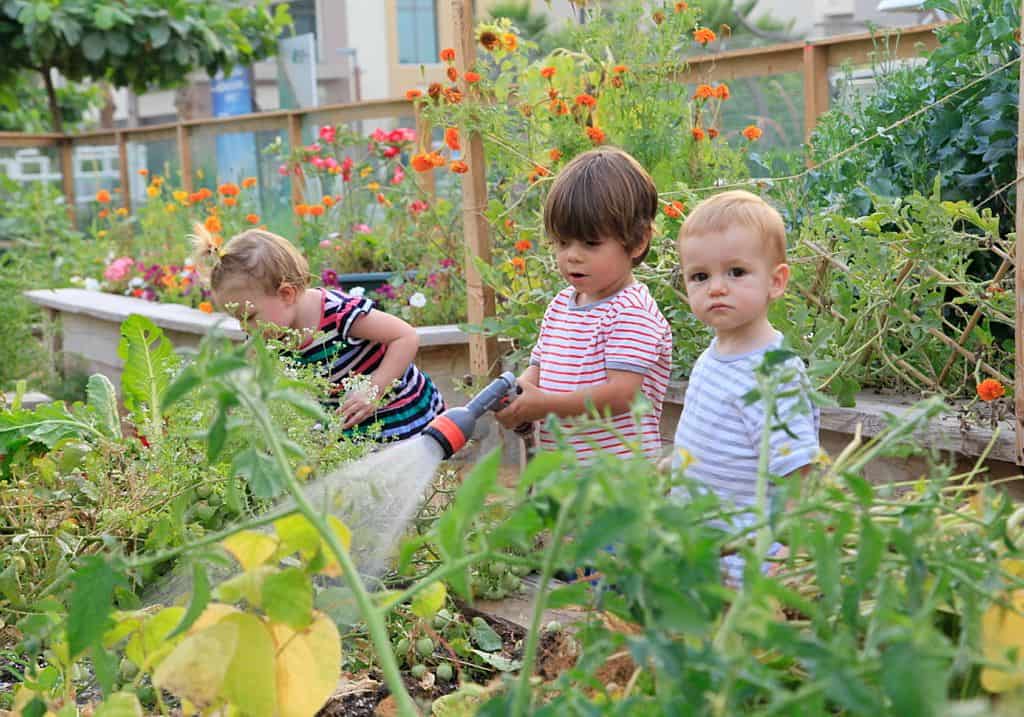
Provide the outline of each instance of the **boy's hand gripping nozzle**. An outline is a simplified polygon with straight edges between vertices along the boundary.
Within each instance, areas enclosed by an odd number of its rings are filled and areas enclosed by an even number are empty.
[[[505,372],[489,384],[468,403],[464,406],[452,408],[439,415],[422,432],[432,438],[442,447],[445,459],[449,458],[463,448],[474,432],[477,420],[488,411],[499,411],[508,405],[521,391],[512,372]]]

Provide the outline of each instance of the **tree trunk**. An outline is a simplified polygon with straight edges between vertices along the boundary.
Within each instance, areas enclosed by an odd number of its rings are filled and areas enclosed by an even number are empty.
[[[53,130],[57,133],[63,133],[63,127],[62,116],[52,79],[50,67],[45,67],[40,70],[43,76],[48,98]]]

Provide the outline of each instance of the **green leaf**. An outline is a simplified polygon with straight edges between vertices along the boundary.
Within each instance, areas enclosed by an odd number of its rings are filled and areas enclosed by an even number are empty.
[[[161,399],[161,407],[165,409],[180,400],[189,393],[202,382],[202,378],[198,370],[194,364],[190,364],[180,371],[171,383],[165,390]]]
[[[299,568],[288,568],[267,577],[263,583],[262,592],[263,608],[272,620],[283,623],[297,630],[305,629],[312,621],[313,597],[311,579]]]
[[[427,619],[432,617],[444,606],[447,593],[444,583],[438,580],[422,590],[414,596],[411,605],[412,612],[420,618]]]
[[[100,646],[102,637],[109,625],[114,590],[115,586],[126,586],[124,575],[116,571],[102,557],[93,555],[86,558],[79,569],[70,577],[73,585],[68,612],[67,633],[69,656],[72,660],[92,645]]]
[[[630,509],[616,506],[601,512],[596,515],[580,537],[572,545],[576,563],[582,563],[597,551],[609,545],[638,519],[639,514]]]
[[[143,710],[137,696],[133,693],[125,691],[121,691],[111,695],[100,704],[96,709],[94,713],[94,717],[142,717]]]
[[[82,51],[88,61],[96,62],[102,59],[106,51],[106,43],[102,34],[93,32],[87,33],[82,41]]]
[[[90,376],[86,387],[88,405],[94,410],[99,420],[99,427],[108,436],[115,439],[121,439],[121,431],[120,420],[117,409],[117,400],[115,388],[111,382],[105,375],[97,373]]]
[[[501,649],[503,644],[499,635],[492,629],[488,623],[481,618],[475,618],[472,622],[470,630],[470,637],[474,644],[482,650],[488,652],[494,652]]]
[[[517,492],[521,495],[525,495],[533,485],[561,467],[567,462],[568,456],[562,452],[556,451],[552,452],[540,452],[531,459],[517,481]]]
[[[169,639],[170,633],[181,620],[185,612],[185,608],[178,606],[171,606],[163,609],[145,619],[140,628],[133,634],[125,648],[125,655],[141,668],[150,668],[161,661],[176,645],[177,641]]]
[[[94,645],[91,652],[93,671],[100,687],[104,694],[109,695],[114,686],[118,676],[118,661],[115,655],[100,645]]]
[[[235,473],[242,476],[248,483],[255,497],[260,498],[274,498],[282,492],[282,487],[275,470],[271,458],[252,448],[248,448],[238,453],[232,462],[232,466]]]
[[[183,633],[191,627],[205,609],[211,597],[209,579],[204,565],[197,561],[193,566],[193,578],[192,593],[188,608],[176,627],[167,635],[167,639],[173,638]]]
[[[277,704],[275,664],[276,647],[271,633],[260,619],[252,615],[240,613],[224,618],[221,623],[235,624],[238,629],[238,646],[224,676],[223,695],[243,713],[257,717],[273,717]]]
[[[494,654],[480,650],[473,649],[472,652],[478,656],[483,662],[490,665],[501,672],[515,672],[522,668],[522,661],[509,659],[500,654]]]
[[[314,602],[316,609],[326,613],[338,626],[349,627],[359,622],[362,618],[358,605],[351,590],[346,587],[329,587],[316,594]]]
[[[161,399],[179,362],[171,344],[164,336],[162,331],[149,319],[139,315],[131,315],[120,325],[121,337],[118,348],[118,355],[124,362],[122,377],[122,388],[124,403],[135,416],[137,423],[144,425],[147,436],[156,437],[162,435]]]
[[[214,418],[209,427],[206,434],[207,454],[207,458],[211,463],[215,461],[221,453],[227,437],[227,413],[222,405],[218,405]]]
[[[99,5],[96,9],[93,18],[94,23],[100,30],[108,30],[113,27],[115,23],[114,12],[112,7],[105,5]]]
[[[497,480],[498,469],[500,465],[500,449],[495,449],[476,465],[467,477],[458,491],[450,507],[437,522],[436,527],[440,550],[446,561],[456,560],[464,554],[464,537],[472,521],[483,506],[486,498],[492,491]],[[450,576],[450,583],[457,592],[468,596],[470,590],[465,572]]]

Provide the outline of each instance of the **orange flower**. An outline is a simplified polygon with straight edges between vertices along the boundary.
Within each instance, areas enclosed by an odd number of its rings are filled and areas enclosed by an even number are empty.
[[[260,219],[259,215],[250,213],[246,215],[245,220],[249,223],[254,225],[259,223]]]
[[[233,197],[226,197],[221,201],[225,206],[232,207],[236,205],[238,201]]]
[[[441,94],[443,90],[443,86],[439,83],[435,82],[429,84],[428,87],[427,92],[430,97],[436,100]]]
[[[445,144],[451,149],[458,152],[461,149],[459,133],[458,129],[454,127],[445,128],[444,137]]]
[[[231,183],[226,183],[218,186],[218,191],[221,195],[226,196],[235,196],[239,194],[239,188],[237,184]]]
[[[715,41],[717,37],[714,31],[707,28],[699,28],[694,31],[693,36],[695,41],[703,45],[710,43]]]
[[[108,190],[103,189],[98,191],[95,197],[96,201],[103,204],[109,203],[111,200],[111,196]]]
[[[387,206],[391,206],[392,203],[387,199],[383,193],[377,193],[376,200],[379,204]]]
[[[129,212],[127,208],[122,207],[115,209],[115,214],[118,216],[122,217],[127,216]]]
[[[411,158],[410,163],[414,170],[418,172],[426,172],[434,169],[434,165],[429,156],[425,153],[418,153]]]
[[[106,209],[104,209],[99,211],[98,216],[101,219],[107,218],[110,212]]]
[[[323,205],[327,207],[332,207],[336,202],[333,196],[325,195],[321,200]]]
[[[621,88],[624,84],[623,80],[621,76],[613,76],[610,81],[612,86],[617,88]]]
[[[587,135],[595,145],[600,144],[605,140],[606,136],[604,132],[599,127],[586,127],[585,131]]]
[[[742,132],[743,136],[750,141],[755,141],[763,135],[763,130],[755,125],[748,125]]]
[[[257,177],[247,177],[242,180],[242,187],[246,189],[252,188],[257,185]]]
[[[480,43],[487,51],[493,51],[501,45],[501,40],[493,31],[487,30],[483,30],[478,37]]]
[[[1005,395],[1005,388],[997,379],[987,378],[977,385],[977,395],[983,401],[990,402]]]
[[[512,33],[504,33],[501,37],[501,41],[506,51],[513,52],[518,48],[518,37]]]
[[[522,257],[513,257],[510,261],[511,266],[519,273],[525,272],[526,266],[526,260]]]
[[[472,71],[468,71],[464,73],[464,78],[468,84],[472,84],[480,81],[481,77],[478,73]]]
[[[149,170],[145,168],[143,168],[138,170],[138,174],[141,176],[145,177],[149,174]]]
[[[300,217],[306,216],[309,212],[309,206],[303,203],[295,205],[294,210],[295,214]]]
[[[428,158],[434,167],[440,167],[445,165],[446,161],[440,153],[435,151],[428,154]]]
[[[450,171],[457,174],[466,174],[469,170],[469,166],[463,161],[459,160],[451,163],[450,167]]]
[[[661,10],[655,11],[652,15],[652,19],[656,25],[660,25],[664,22],[665,18],[665,14]]]
[[[691,131],[693,137],[697,142],[702,141],[705,137],[705,133],[703,129],[699,127],[694,127]]]
[[[540,71],[540,75],[544,78],[550,79],[552,77],[556,74],[556,68],[552,66],[544,66]]]
[[[612,69],[613,74],[622,74],[628,72],[628,66],[619,64],[621,65],[615,65]]]
[[[411,89],[406,91],[405,95],[406,99],[411,101],[419,98],[423,94],[421,90],[417,89]]]
[[[454,48],[445,48],[440,51],[439,56],[441,61],[446,62],[450,62],[454,61],[456,54]]]
[[[462,98],[462,92],[456,87],[451,87],[443,89],[443,94],[446,100],[451,104],[457,104],[461,102]]]
[[[455,82],[458,78],[458,72],[455,67],[449,66],[446,70],[446,75],[450,81]]]
[[[598,101],[591,95],[586,93],[582,93],[575,98],[575,105],[580,106],[595,107]]]
[[[211,302],[207,301],[202,301],[198,306],[199,311],[209,314],[214,312],[214,308]]]
[[[520,239],[514,244],[516,251],[523,253],[532,249],[532,242],[528,239]]]
[[[716,139],[719,135],[719,131],[715,128],[712,127],[707,130],[710,139]]]
[[[308,206],[308,213],[313,216],[318,217],[323,215],[325,211],[325,207],[319,204]]]
[[[678,13],[682,12],[688,9],[688,3],[684,1],[680,1],[675,3],[675,12]]]
[[[205,200],[210,198],[213,196],[213,192],[208,188],[204,187],[199,190],[198,194],[200,199],[201,200]]]
[[[535,174],[542,177],[550,175],[550,171],[545,167],[539,164],[534,166],[534,170],[533,170]]]
[[[680,218],[685,211],[685,205],[681,202],[676,200],[665,206],[663,210],[666,215],[671,218]]]
[[[188,195],[188,199],[189,203],[196,203],[202,200],[202,195],[198,192],[193,192]]]
[[[699,84],[696,89],[693,96],[694,99],[707,99],[713,97],[715,93],[714,88],[707,84]]]
[[[218,233],[221,232],[223,227],[219,218],[215,216],[208,216],[205,221],[204,224],[207,230],[214,233]]]
[[[549,151],[549,156],[552,161],[555,162],[559,161],[563,155],[560,149],[554,148]]]
[[[727,85],[722,83],[715,87],[714,92],[716,97],[724,101],[725,100],[729,99],[730,95],[729,89]]]
[[[555,100],[550,103],[550,111],[557,115],[566,115],[570,113],[569,105],[564,100]]]

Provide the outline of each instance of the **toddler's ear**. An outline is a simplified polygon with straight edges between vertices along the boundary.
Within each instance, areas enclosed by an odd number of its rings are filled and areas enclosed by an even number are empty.
[[[295,286],[285,283],[280,286],[278,290],[278,297],[287,304],[293,303],[298,299],[299,291]]]
[[[775,266],[772,272],[769,296],[770,300],[774,300],[779,298],[785,293],[790,276],[790,268],[787,263],[782,263]]]

